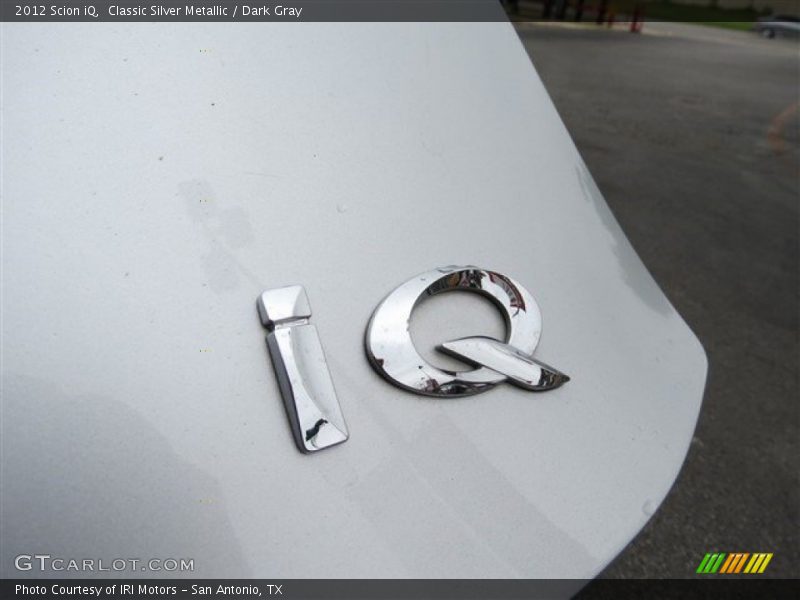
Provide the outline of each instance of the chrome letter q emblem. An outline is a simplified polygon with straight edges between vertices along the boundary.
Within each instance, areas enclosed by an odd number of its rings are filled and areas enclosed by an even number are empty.
[[[461,396],[483,392],[507,380],[527,390],[542,391],[557,388],[570,378],[531,357],[540,339],[542,322],[540,310],[532,295],[516,281],[502,274],[470,266],[442,268],[423,273],[399,286],[383,300],[374,312],[367,327],[365,343],[368,357],[375,370],[393,384],[415,393],[438,397]],[[412,311],[424,298],[454,290],[465,290],[481,294],[492,300],[505,316],[507,331],[505,342],[485,337],[470,337],[443,343],[438,349],[476,366],[474,370],[457,372],[440,369],[427,362],[417,351],[411,339],[409,325]]]

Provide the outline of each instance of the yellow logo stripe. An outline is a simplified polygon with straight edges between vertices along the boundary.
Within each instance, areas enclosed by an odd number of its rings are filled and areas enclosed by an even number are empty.
[[[752,556],[749,562],[745,568],[744,573],[748,574],[752,572],[756,569],[763,558],[764,555],[760,553],[756,553],[752,555]]]
[[[768,553],[765,557],[759,568],[758,573],[763,573],[773,556],[773,553]]]

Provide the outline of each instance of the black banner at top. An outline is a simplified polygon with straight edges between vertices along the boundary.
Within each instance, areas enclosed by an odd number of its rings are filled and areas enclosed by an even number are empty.
[[[311,21],[322,22],[429,21],[436,22],[459,21],[506,21],[507,17],[499,0],[288,0],[284,2],[267,0],[63,0],[56,1],[1,0],[2,4],[1,21],[52,22],[82,21],[87,22],[288,22]]]
[[[695,0],[536,0],[199,0],[47,0],[0,0],[0,21],[13,22],[305,22],[449,22],[558,21],[594,22],[600,24],[627,21],[637,23],[651,19],[666,21],[703,22],[715,21],[752,23],[759,19],[770,19],[751,5],[732,7],[699,3]],[[785,20],[778,24],[800,31],[791,17],[775,17]]]

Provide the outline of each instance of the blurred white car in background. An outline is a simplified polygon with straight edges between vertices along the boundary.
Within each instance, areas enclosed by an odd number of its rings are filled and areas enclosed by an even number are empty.
[[[796,38],[800,37],[800,17],[781,15],[771,15],[771,16],[759,18],[753,29],[766,38],[773,38],[777,36],[791,37]]]

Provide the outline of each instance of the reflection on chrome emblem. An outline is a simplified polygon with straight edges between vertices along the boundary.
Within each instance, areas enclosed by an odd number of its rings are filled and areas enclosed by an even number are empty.
[[[461,396],[483,392],[506,380],[526,390],[542,391],[556,388],[570,380],[566,375],[531,357],[540,339],[542,322],[539,307],[529,292],[514,280],[502,274],[470,266],[460,267],[447,267],[423,273],[402,284],[386,297],[374,311],[367,328],[365,344],[368,357],[374,368],[390,382],[404,389],[421,394],[439,397]],[[491,299],[505,317],[507,332],[505,342],[485,337],[470,337],[443,343],[437,349],[476,366],[474,370],[457,372],[440,369],[427,362],[416,350],[410,336],[409,325],[412,312],[416,305],[427,297],[454,290],[463,290],[478,293]]]
[[[257,302],[258,311],[263,324],[268,329],[267,344],[297,447],[304,453],[311,453],[347,441],[349,433],[333,385],[316,328],[308,322],[311,315],[310,305],[303,286],[290,286],[268,290],[262,293]]]

